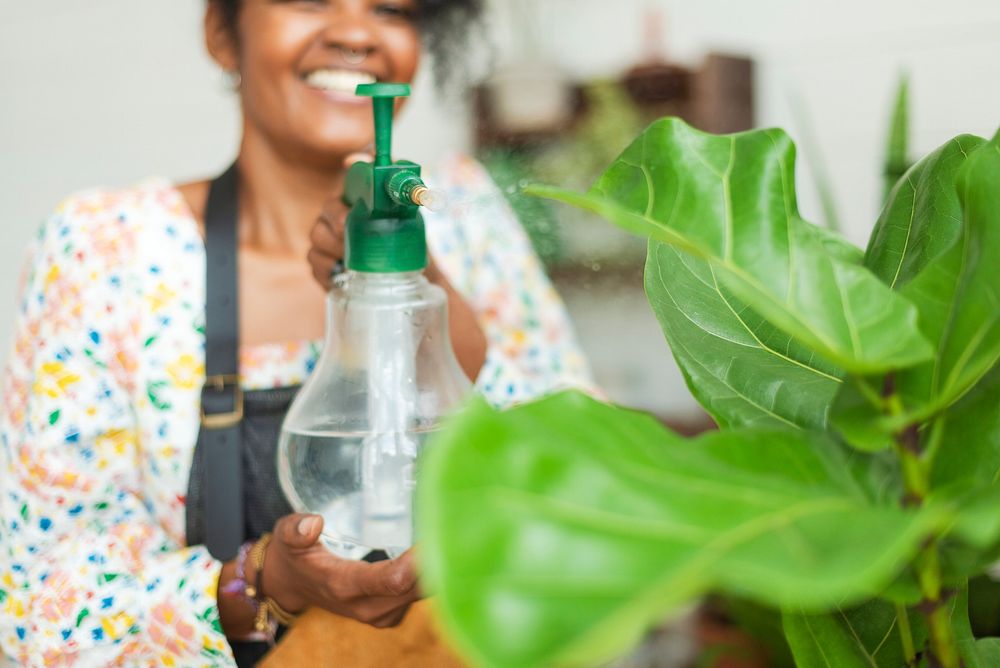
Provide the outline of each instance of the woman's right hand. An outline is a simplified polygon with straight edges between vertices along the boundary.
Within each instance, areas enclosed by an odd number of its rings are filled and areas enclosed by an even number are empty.
[[[280,519],[276,524],[265,556],[263,572],[259,579],[261,590],[289,612],[296,613],[313,606],[378,627],[394,626],[401,621],[410,604],[421,597],[413,561],[412,550],[395,559],[371,563],[338,558],[319,542],[324,519],[319,515],[293,514]]]

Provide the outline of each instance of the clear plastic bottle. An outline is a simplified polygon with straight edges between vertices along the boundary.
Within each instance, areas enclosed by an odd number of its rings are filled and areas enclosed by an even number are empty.
[[[427,281],[420,271],[373,273],[349,271],[338,278],[328,298],[327,338],[319,362],[293,404],[283,424],[278,456],[279,479],[282,489],[295,511],[317,513],[324,517],[323,542],[341,557],[359,559],[377,549],[395,558],[412,544],[412,503],[417,457],[426,439],[442,417],[469,393],[471,385],[454,356],[449,339],[445,292]]]

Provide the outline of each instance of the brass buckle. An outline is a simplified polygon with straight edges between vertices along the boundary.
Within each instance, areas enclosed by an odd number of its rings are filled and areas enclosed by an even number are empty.
[[[215,391],[222,392],[228,384],[234,388],[234,409],[229,412],[206,415],[203,404],[201,408],[201,423],[204,428],[212,430],[223,429],[234,426],[242,420],[244,413],[243,393],[238,375],[214,375],[206,378],[205,385],[214,387]]]

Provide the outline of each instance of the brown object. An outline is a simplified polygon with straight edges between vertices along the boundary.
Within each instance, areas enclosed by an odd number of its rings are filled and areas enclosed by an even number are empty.
[[[750,129],[753,125],[753,86],[754,76],[752,60],[742,57],[719,54],[710,54],[693,82],[692,109],[694,125],[705,131],[720,134],[738,132]]]
[[[412,605],[402,623],[394,628],[380,629],[318,609],[310,609],[299,617],[294,627],[289,630],[278,645],[258,665],[262,668],[280,668],[305,666],[311,668],[362,668],[390,666],[396,668],[465,668],[466,664],[459,659],[445,643],[435,627],[428,601],[418,601]]]

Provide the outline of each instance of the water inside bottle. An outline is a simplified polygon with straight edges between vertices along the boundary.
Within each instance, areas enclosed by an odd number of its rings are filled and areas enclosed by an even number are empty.
[[[413,431],[379,434],[324,431],[287,431],[282,433],[281,451],[286,454],[278,464],[282,487],[296,511],[320,514],[324,519],[322,542],[339,557],[361,559],[374,550],[383,550],[392,558],[400,555],[413,544],[412,500],[415,483],[416,455],[431,432]]]

